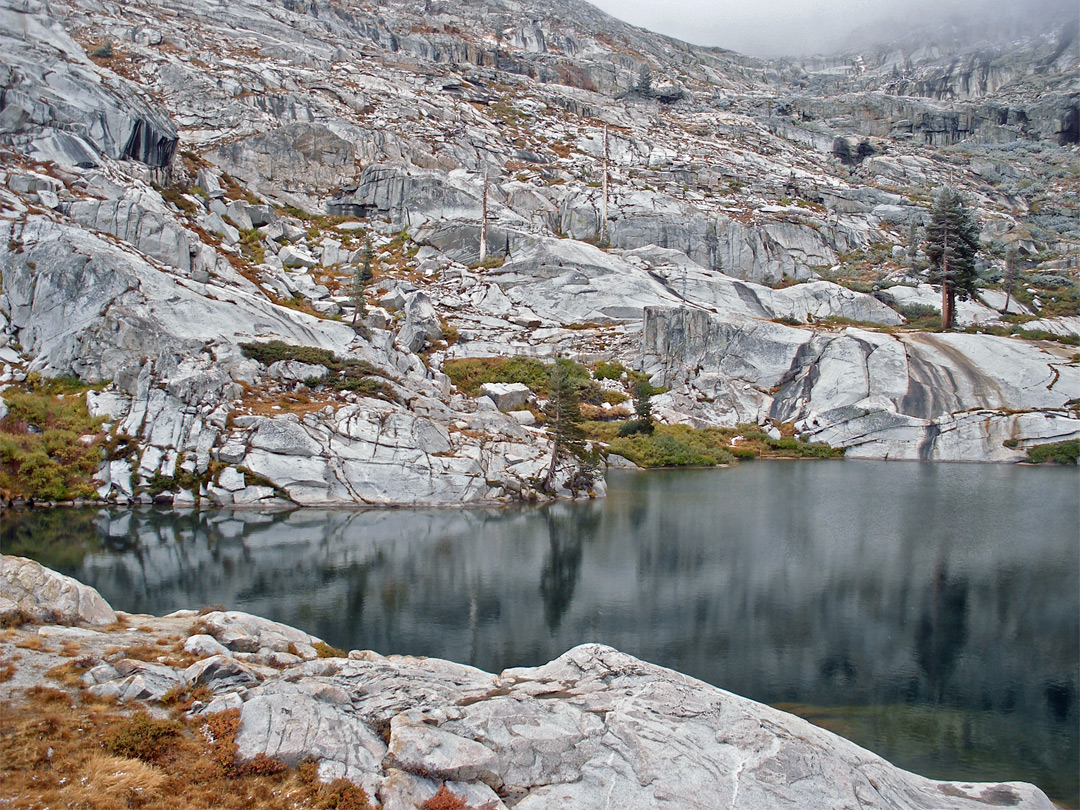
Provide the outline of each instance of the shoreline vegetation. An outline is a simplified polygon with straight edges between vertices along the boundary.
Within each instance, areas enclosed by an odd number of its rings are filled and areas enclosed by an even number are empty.
[[[103,390],[109,383],[88,384],[74,378],[44,378],[34,374],[3,392],[7,410],[0,422],[0,506],[85,505],[113,503],[98,497],[93,481],[101,463],[138,457],[137,442],[101,417],[91,417],[87,409],[86,392]],[[843,459],[845,449],[801,440],[792,424],[770,422],[725,428],[660,423],[652,417],[647,400],[666,391],[652,386],[646,376],[615,362],[598,362],[589,367],[565,360],[578,393],[585,439],[599,448],[602,456],[617,455],[644,469],[709,468],[755,459]],[[550,365],[534,358],[517,356],[456,359],[444,361],[443,370],[462,395],[483,397],[482,386],[489,383],[516,383],[528,387],[531,396],[518,407],[531,412],[535,424],[543,427]],[[136,493],[131,505],[170,504],[169,492],[179,488],[198,493],[199,487],[214,481],[224,465],[214,460],[201,474],[178,471],[175,476],[157,477]],[[1032,446],[1021,463],[1067,465],[1080,464],[1080,439]],[[352,374],[364,384],[371,383],[373,370],[363,363],[319,358],[340,371],[345,388],[355,387]],[[273,344],[276,355],[291,357],[303,348]],[[245,353],[256,354],[267,349],[257,343],[244,346]],[[252,483],[273,485],[242,469]]]

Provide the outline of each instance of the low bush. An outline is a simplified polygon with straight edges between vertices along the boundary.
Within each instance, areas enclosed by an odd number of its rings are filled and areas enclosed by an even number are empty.
[[[118,724],[106,735],[104,746],[108,752],[116,756],[142,760],[152,764],[161,760],[183,732],[183,726],[179,721],[170,719],[161,720],[153,718],[143,710],[133,715],[126,721]]]
[[[92,478],[102,458],[104,439],[99,432],[105,418],[90,418],[83,393],[92,388],[74,379],[44,379],[32,374],[22,387],[9,389],[2,394],[9,411],[0,423],[0,494],[7,498],[17,497],[56,500],[93,496]]]
[[[1028,461],[1034,463],[1046,463],[1068,465],[1080,465],[1080,440],[1070,440],[1062,442],[1040,445],[1028,449]]]
[[[707,467],[730,462],[734,459],[722,434],[712,429],[699,430],[683,425],[658,425],[652,434],[638,433],[628,436],[620,436],[610,442],[610,451],[629,459],[640,467],[671,467],[688,466]]]
[[[439,788],[436,794],[422,803],[419,810],[466,810],[467,804],[465,797],[453,793],[443,784]]]
[[[625,367],[621,363],[615,362],[599,362],[594,369],[594,375],[596,379],[601,380],[607,379],[610,380],[619,380],[626,371]]]
[[[281,341],[271,341],[266,343],[241,343],[241,349],[245,356],[266,365],[281,361],[295,361],[311,365],[321,365],[331,373],[324,379],[313,376],[304,381],[305,385],[313,388],[325,385],[337,391],[348,391],[364,396],[375,397],[389,400],[393,398],[393,390],[385,381],[377,378],[386,376],[381,370],[364,360],[339,358],[331,351],[314,347],[287,344]]]
[[[488,357],[447,360],[442,369],[461,392],[468,396],[477,396],[481,393],[480,388],[484,383],[520,383],[526,385],[537,395],[546,396],[551,366],[535,358],[515,357]],[[570,362],[572,381],[581,389],[591,382],[588,370],[579,364]],[[596,387],[581,392],[581,401],[599,404],[603,396],[602,390]]]

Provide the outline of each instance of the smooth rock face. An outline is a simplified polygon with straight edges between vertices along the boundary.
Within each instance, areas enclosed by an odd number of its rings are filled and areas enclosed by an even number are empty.
[[[1080,394],[1080,370],[1068,359],[1068,350],[1007,338],[961,334],[885,334],[854,328],[825,333],[760,321],[749,321],[688,309],[649,309],[643,335],[649,358],[647,369],[672,389],[655,404],[663,412],[690,414],[703,424],[733,425],[767,416],[782,422],[793,422],[806,437],[848,449],[848,457],[936,460],[982,459],[1012,462],[1023,458],[1029,445],[1080,438],[1080,421],[1067,405]]]
[[[16,605],[21,620],[59,624],[87,624],[97,626],[108,625],[117,622],[116,614],[96,591],[71,578],[55,572],[29,559],[7,555],[0,557],[0,598]],[[9,606],[7,613],[14,613]]]

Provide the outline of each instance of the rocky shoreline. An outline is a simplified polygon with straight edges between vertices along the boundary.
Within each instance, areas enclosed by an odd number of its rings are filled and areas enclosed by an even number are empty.
[[[181,716],[190,724],[234,721],[231,772],[278,774],[279,781],[298,769],[315,768],[322,783],[360,787],[373,807],[396,810],[432,807],[437,794],[456,796],[456,807],[530,810],[560,806],[587,808],[824,808],[853,807],[972,809],[990,805],[1049,810],[1054,806],[1038,788],[1022,783],[935,782],[898,769],[874,754],[798,718],[598,644],[583,644],[541,667],[508,669],[497,675],[443,660],[336,650],[301,630],[235,611],[179,611],[160,618],[114,612],[94,590],[24,558],[0,557],[0,645],[5,675],[0,678],[0,701],[10,709],[54,686],[73,704],[104,700],[126,714],[144,708],[152,717]],[[20,766],[12,759],[0,766],[12,775]]]

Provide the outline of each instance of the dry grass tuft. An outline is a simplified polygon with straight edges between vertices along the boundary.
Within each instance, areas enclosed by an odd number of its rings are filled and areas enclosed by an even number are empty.
[[[266,757],[238,766],[235,761],[235,734],[240,724],[237,710],[203,718],[158,719],[139,709],[94,698],[85,692],[64,691],[40,686],[27,689],[22,700],[0,703],[0,774],[4,810],[39,810],[44,807],[78,810],[178,810],[249,810],[370,810],[370,801],[362,789],[342,779],[326,785],[318,782],[316,761],[292,768]]]
[[[122,807],[140,807],[160,797],[168,780],[167,775],[157,768],[140,760],[94,753],[84,765],[78,788],[72,797],[74,806],[82,805],[93,810],[111,810]]]
[[[34,635],[30,635],[15,643],[15,647],[36,651],[48,651],[43,642],[40,636]]]

